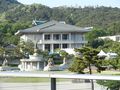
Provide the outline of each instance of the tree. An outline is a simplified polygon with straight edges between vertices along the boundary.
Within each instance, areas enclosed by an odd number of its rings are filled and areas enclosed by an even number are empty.
[[[27,57],[24,55],[29,54],[33,54],[34,52],[34,47],[33,49],[34,45],[33,42],[29,41],[27,42],[21,41],[17,46],[15,50],[15,53],[19,55],[21,56],[19,57]]]
[[[110,23],[110,24],[107,29],[107,32],[110,34],[108,35],[113,35],[120,34],[120,21],[116,22],[114,22]]]
[[[116,81],[108,80],[97,80],[97,83],[106,87],[107,87],[107,90],[109,89],[112,90],[120,90],[120,81]]]
[[[93,28],[93,30],[92,31],[87,33],[86,36],[86,37],[90,44],[91,42],[92,44],[93,40],[94,40],[101,36],[107,35],[107,34],[104,30],[100,29]]]
[[[89,44],[90,46],[94,48],[98,48],[99,46],[103,46],[104,44],[104,40],[102,39],[97,39],[99,38],[95,39],[90,43]]]
[[[83,47],[79,49],[76,49],[74,50],[80,54],[80,57],[76,57],[73,63],[69,69],[70,71],[80,73],[85,73],[84,70],[84,69],[88,67],[89,71],[89,74],[92,74],[92,66],[94,66],[98,69],[96,70],[100,72],[102,69],[101,65],[102,63],[102,59],[101,61],[97,55],[98,54],[98,50],[88,47]],[[93,80],[91,80],[92,90],[94,90],[94,87]]]
[[[61,49],[59,53],[62,58],[63,56],[63,62],[65,63],[68,56],[68,53],[66,51],[62,50]]]
[[[79,74],[82,73],[80,74],[84,74],[84,69],[87,68],[87,65],[82,58],[78,57],[75,57],[73,63],[70,67],[69,70],[73,72],[75,72]]]

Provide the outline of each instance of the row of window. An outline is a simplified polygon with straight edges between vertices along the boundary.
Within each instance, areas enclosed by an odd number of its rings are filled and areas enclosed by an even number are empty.
[[[120,41],[120,37],[116,37],[116,41]]]
[[[61,40],[61,35],[59,34],[53,34],[53,40]],[[69,34],[62,34],[62,40],[68,40],[69,38]],[[49,34],[45,34],[44,36],[44,40],[51,40],[51,35]]]
[[[61,48],[61,44],[53,44],[53,48],[54,50],[60,48]],[[51,44],[45,44],[45,50],[46,50],[50,51],[51,47]],[[62,48],[68,48],[69,47],[68,44],[62,44]]]

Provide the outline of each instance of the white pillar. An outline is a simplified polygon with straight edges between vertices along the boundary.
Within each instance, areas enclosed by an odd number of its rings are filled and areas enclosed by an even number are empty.
[[[45,44],[42,44],[42,49],[44,52],[45,48]]]
[[[42,34],[42,50],[44,51],[45,50],[44,46],[43,42],[44,44],[44,40],[45,34]]]
[[[69,33],[69,41],[71,41],[71,33]]]
[[[62,50],[62,42],[60,45],[60,46]]]
[[[69,45],[69,48],[71,48],[71,42]]]
[[[60,35],[61,38],[61,42],[62,40],[62,33],[60,34],[61,36]]]
[[[49,44],[51,45],[51,49],[50,49],[53,54],[54,51],[53,44]]]
[[[25,61],[24,63],[25,67],[24,67],[26,71],[27,67],[26,65],[27,65]]]
[[[32,71],[33,67],[32,62],[30,62],[30,68]]]
[[[60,46],[61,50],[62,48],[62,44],[61,42]],[[61,34],[61,40],[62,42],[62,32]]]
[[[21,65],[21,69],[24,69],[24,62],[22,60]]]
[[[51,39],[53,42],[53,32],[51,35]]]
[[[42,40],[44,41],[44,33],[42,36]]]
[[[37,63],[37,70],[39,70],[40,69],[39,64],[39,60]]]

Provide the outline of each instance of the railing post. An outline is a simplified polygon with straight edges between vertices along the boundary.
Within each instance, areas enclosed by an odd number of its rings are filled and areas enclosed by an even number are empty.
[[[51,90],[56,90],[56,78],[51,78]]]

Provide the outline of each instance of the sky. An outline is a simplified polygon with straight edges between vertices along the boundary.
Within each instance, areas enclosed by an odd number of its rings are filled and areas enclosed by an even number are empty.
[[[115,7],[119,7],[120,9],[120,0],[17,0],[20,2],[24,4],[31,4],[36,3],[44,5],[51,7],[66,6],[72,6],[77,7],[82,6],[80,7],[89,6],[106,6],[110,7],[108,6]]]

